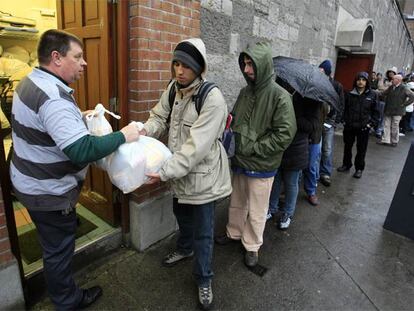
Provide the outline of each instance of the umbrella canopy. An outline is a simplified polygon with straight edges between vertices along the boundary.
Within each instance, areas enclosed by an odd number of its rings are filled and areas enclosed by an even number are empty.
[[[303,60],[280,56],[273,58],[274,69],[278,78],[287,83],[302,96],[318,101],[327,103],[334,107],[337,111],[338,109],[339,97],[327,76],[323,73],[315,66],[305,62]]]

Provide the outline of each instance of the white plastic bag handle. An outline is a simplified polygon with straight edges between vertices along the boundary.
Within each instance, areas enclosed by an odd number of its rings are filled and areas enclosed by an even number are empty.
[[[121,116],[118,115],[108,110],[100,103],[98,103],[95,108],[94,111],[94,112],[87,114],[85,118],[89,121],[96,115],[104,114],[105,112],[112,116],[113,117],[119,120],[120,118],[121,120]]]

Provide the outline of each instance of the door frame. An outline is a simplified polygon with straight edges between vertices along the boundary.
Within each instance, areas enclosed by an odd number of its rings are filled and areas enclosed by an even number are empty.
[[[129,74],[128,70],[129,68],[129,19],[129,1],[118,1],[118,3],[115,7],[116,26],[114,26],[116,29],[116,53],[114,56],[116,59],[116,78],[117,84],[115,88],[118,104],[118,111],[121,117],[119,124],[120,128],[127,125],[129,122],[129,96],[128,92]],[[124,243],[128,242],[126,235],[130,230],[130,225],[129,202],[128,196],[119,191],[118,190],[120,196],[121,222],[121,226]]]

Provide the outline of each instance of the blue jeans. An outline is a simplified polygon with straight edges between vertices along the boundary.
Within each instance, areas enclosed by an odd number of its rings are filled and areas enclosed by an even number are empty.
[[[272,214],[276,213],[279,209],[279,197],[281,192],[282,182],[283,180],[285,192],[285,208],[280,210],[289,215],[289,217],[293,217],[295,210],[297,198],[299,190],[299,181],[301,170],[286,170],[279,168],[277,175],[275,177],[272,188],[269,203],[269,209]]]
[[[322,147],[320,165],[320,175],[324,175],[331,176],[333,167],[333,160],[332,162],[333,157],[334,135],[335,129],[334,127],[328,128],[324,126],[323,128],[322,139]]]
[[[194,251],[193,274],[197,282],[198,286],[205,286],[209,284],[213,276],[212,266],[214,227],[215,201],[199,205],[183,204],[178,203],[178,199],[174,198],[173,203],[173,211],[177,219],[179,227],[179,236],[177,242],[177,250],[184,254],[188,254]]]
[[[316,195],[317,182],[319,178],[319,164],[321,149],[321,143],[316,144],[309,144],[309,161],[308,168],[303,170],[304,176],[304,188],[308,196],[309,195]]]
[[[411,129],[414,129],[414,112],[411,116],[410,125]]]
[[[383,101],[378,101],[378,109],[380,113],[380,117],[379,122],[375,130],[376,134],[376,135],[380,135],[382,136],[384,129],[384,112],[385,102]]]

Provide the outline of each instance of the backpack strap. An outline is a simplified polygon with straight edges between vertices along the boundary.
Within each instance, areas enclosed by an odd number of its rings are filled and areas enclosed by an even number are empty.
[[[215,83],[206,81],[203,81],[197,93],[192,96],[192,99],[194,102],[197,113],[199,115],[205,100],[208,94],[213,88],[218,87]],[[176,94],[175,81],[173,81],[169,91],[168,101],[169,100],[170,111],[167,119],[167,123],[169,124],[171,119],[171,115],[173,107]],[[170,83],[171,85],[171,80]]]
[[[215,83],[206,81],[203,81],[202,85],[201,85],[199,90],[198,90],[197,94],[193,95],[193,99],[198,116],[199,115],[203,105],[206,98],[209,93],[213,88],[218,87]]]
[[[171,83],[172,80],[170,80],[169,84],[172,84],[170,89],[169,92],[169,98],[168,96],[170,110],[169,113],[167,120],[167,124],[169,124],[170,123],[172,111],[176,94],[175,81]]]

